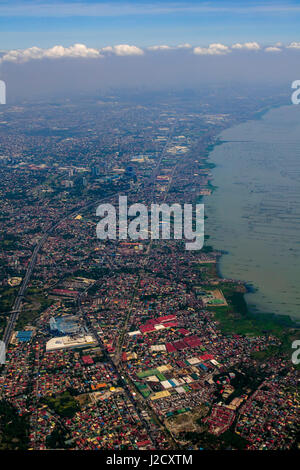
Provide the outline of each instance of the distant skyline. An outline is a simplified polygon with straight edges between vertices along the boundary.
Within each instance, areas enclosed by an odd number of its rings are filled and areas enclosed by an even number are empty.
[[[6,81],[8,102],[17,101],[24,98],[65,95],[71,93],[94,93],[117,88],[124,89],[198,89],[206,84],[262,84],[283,85],[288,93],[292,82],[300,78],[299,62],[300,54],[300,1],[242,1],[228,0],[214,2],[169,0],[114,0],[110,1],[44,0],[0,0],[0,79]]]
[[[24,49],[35,46],[42,48],[50,48],[58,44],[68,47],[76,43],[82,43],[91,48],[99,48],[121,44],[133,44],[140,47],[162,44],[173,45],[188,43],[194,46],[206,47],[211,43],[233,44],[237,42],[259,42],[265,45],[272,45],[279,41],[287,44],[299,40],[300,1],[254,1],[250,0],[238,1],[231,0],[209,2],[190,0],[184,2],[168,0],[159,1],[155,0],[120,0],[100,1],[96,0],[80,1],[74,0],[42,1],[30,0],[0,0],[0,49],[4,51],[12,49]]]

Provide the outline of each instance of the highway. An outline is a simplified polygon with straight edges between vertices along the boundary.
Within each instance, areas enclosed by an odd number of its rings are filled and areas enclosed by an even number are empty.
[[[142,261],[141,265],[141,269],[139,272],[137,280],[134,286],[132,296],[126,317],[121,331],[117,342],[115,355],[114,360],[117,366],[121,363],[121,359],[122,349],[127,331],[131,315],[132,310],[143,273],[143,268],[147,264],[147,260],[150,254],[152,246],[153,241],[154,240],[150,239],[146,255]],[[147,186],[151,195],[150,203],[155,203],[156,201],[155,185],[156,177],[158,176],[162,161],[165,155],[169,145],[173,137],[175,125],[174,123],[168,136],[168,138],[161,152],[158,162],[153,171],[149,179]],[[178,163],[177,163],[173,170],[169,183],[162,202],[165,202],[170,189],[175,171],[177,167]]]
[[[36,245],[33,252],[25,274],[11,310],[11,315],[7,323],[3,338],[6,348],[9,343],[21,310],[22,302],[33,271],[37,261],[38,254],[48,237],[63,221],[84,211],[91,207],[96,206],[101,203],[111,199],[113,195],[109,195],[104,200],[92,202],[75,210],[64,216],[54,224],[45,230],[41,238]],[[128,398],[132,404],[140,420],[145,428],[154,448],[157,448],[158,444],[152,432],[149,424],[142,415],[140,406],[147,407],[134,398],[131,390],[126,381],[123,377],[120,365],[120,357],[125,336],[127,329],[127,325],[131,315],[131,307],[134,302],[139,281],[139,277],[133,293],[131,305],[123,327],[117,347],[115,363],[107,353],[106,349],[100,337],[89,321],[85,318],[87,325],[102,349],[108,363],[109,362],[124,390]],[[173,128],[164,146],[157,164],[150,178],[149,185],[151,188],[152,202],[154,202],[155,196],[155,180],[165,153],[172,137]],[[81,299],[79,296],[78,301],[78,308],[82,314]]]
[[[51,230],[51,229],[45,232],[35,247],[28,266],[26,272],[26,273],[14,302],[12,309],[13,312],[9,319],[4,333],[3,340],[7,348],[8,345],[17,320],[21,309],[21,304],[35,265],[39,251],[43,245],[47,238]]]
[[[76,209],[65,215],[58,221],[44,231],[42,236],[36,245],[33,252],[28,266],[17,295],[14,301],[11,311],[11,315],[7,323],[2,340],[5,343],[6,347],[8,346],[18,318],[21,311],[22,299],[23,299],[28,285],[33,271],[36,264],[38,254],[48,237],[61,223],[69,218],[77,215],[82,212],[107,200],[111,198],[114,195],[110,195],[100,201],[96,201],[90,202],[86,205]]]

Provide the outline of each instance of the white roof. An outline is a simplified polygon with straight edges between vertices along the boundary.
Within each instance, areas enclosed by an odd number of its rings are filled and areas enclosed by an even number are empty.
[[[192,365],[193,365],[197,364],[201,362],[197,357],[194,357],[187,359],[188,363]]]
[[[142,334],[140,330],[138,330],[134,331],[128,332],[128,335],[131,336],[140,335]]]
[[[166,351],[166,346],[164,345],[152,345],[150,348],[151,351]]]
[[[161,385],[166,389],[172,388],[172,386],[170,382],[166,380],[164,381],[163,382],[162,380]]]
[[[96,342],[94,338],[90,335],[87,335],[83,336],[77,336],[75,337],[65,336],[57,338],[57,337],[50,339],[46,344],[46,351],[51,351],[61,349],[70,348],[83,347],[91,345],[96,344]]]

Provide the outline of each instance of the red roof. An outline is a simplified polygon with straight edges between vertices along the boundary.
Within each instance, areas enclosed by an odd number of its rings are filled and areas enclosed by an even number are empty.
[[[172,315],[162,316],[157,318],[157,323],[162,323],[167,322],[172,320],[176,320],[176,315],[170,314]]]
[[[179,332],[184,335],[188,335],[189,333],[189,331],[183,328],[179,329]]]
[[[177,321],[168,321],[170,322],[165,322],[164,325],[166,328],[172,327],[176,327],[178,325]]]
[[[181,340],[174,342],[173,345],[177,350],[181,350],[186,348],[187,346],[187,344],[183,341],[179,341]]]
[[[173,343],[166,343],[166,346],[167,352],[172,352],[176,351],[176,348],[171,344]]]
[[[144,325],[140,327],[140,331],[143,333],[147,333],[150,332],[155,331],[155,330],[152,325],[145,325],[147,324]]]
[[[83,356],[82,359],[83,363],[87,365],[91,364],[95,363],[94,362],[91,356]]]
[[[200,355],[200,359],[204,361],[209,360],[215,359],[214,358],[214,356],[210,354],[206,354],[201,356]]]
[[[191,336],[186,338],[183,340],[186,344],[187,345],[191,347],[195,347],[200,345],[201,343],[200,338],[195,335],[196,336]]]
[[[147,440],[143,441],[137,442],[137,446],[139,447],[143,447],[143,446],[151,444],[150,440]]]

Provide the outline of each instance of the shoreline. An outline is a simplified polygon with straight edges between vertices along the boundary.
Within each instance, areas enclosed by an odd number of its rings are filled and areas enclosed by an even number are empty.
[[[283,330],[286,328],[300,329],[300,319],[298,320],[288,315],[278,314],[271,312],[264,312],[255,306],[255,305],[250,309],[249,303],[246,298],[246,294],[251,294],[257,292],[259,289],[248,282],[237,279],[233,280],[238,284],[242,284],[245,290],[242,296],[247,308],[247,315],[255,320],[261,320],[268,317],[276,326],[280,325]],[[277,104],[272,106],[268,106],[260,110],[248,119],[239,123],[235,123],[233,126],[229,126],[221,131],[216,138],[215,142],[209,144],[205,150],[206,160],[212,170],[218,166],[210,160],[210,156],[216,147],[231,141],[221,139],[220,137],[223,132],[234,127],[250,121],[260,121],[268,112],[281,107],[290,106],[289,104]],[[222,273],[221,263],[222,257],[230,252],[220,249],[222,250],[217,250],[220,254],[217,259],[216,266],[216,270],[217,276],[221,281],[227,278]],[[210,184],[213,191],[219,188],[211,183]],[[205,196],[201,198],[203,200]]]

